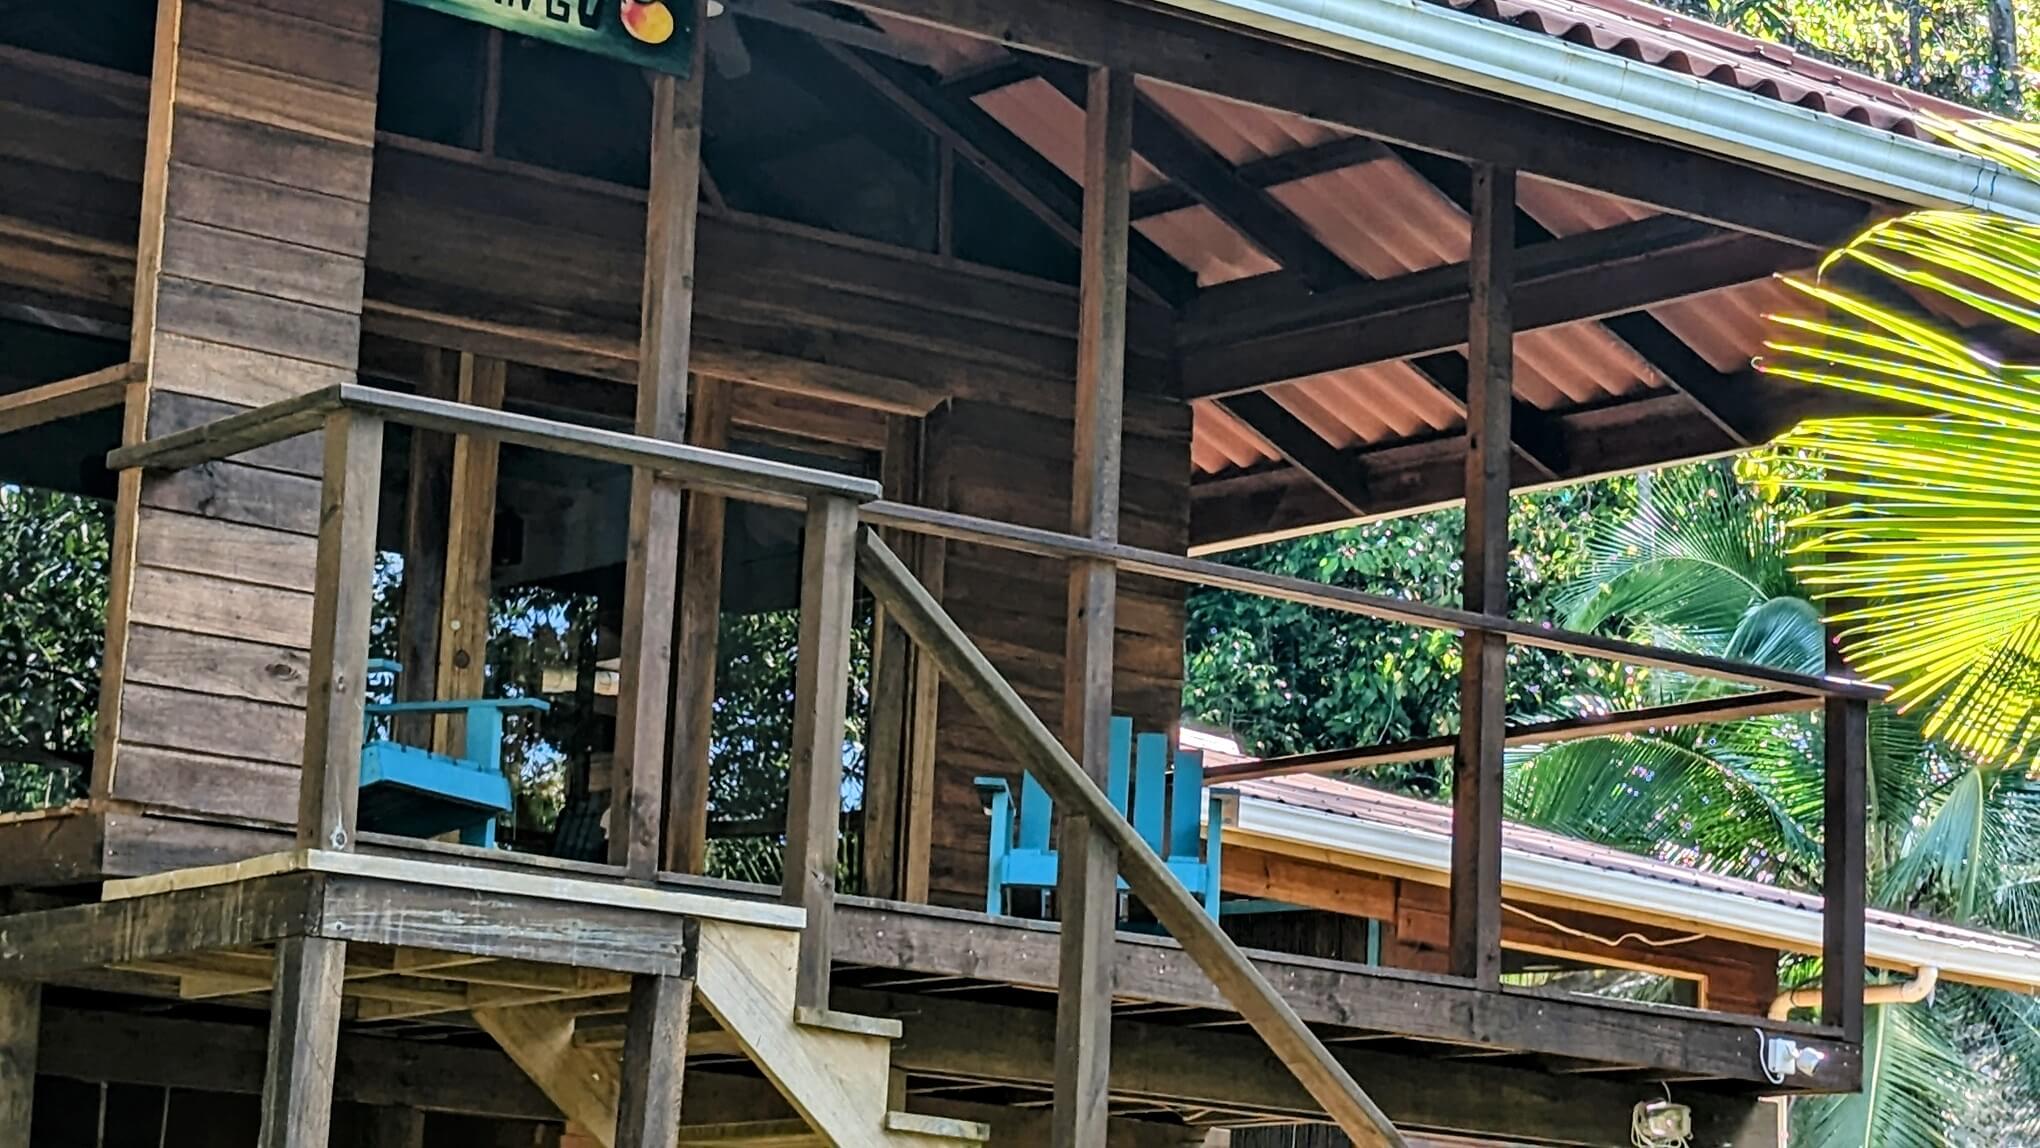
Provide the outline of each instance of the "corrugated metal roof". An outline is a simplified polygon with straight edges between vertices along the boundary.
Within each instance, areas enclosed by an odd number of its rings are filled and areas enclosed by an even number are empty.
[[[1431,0],[1464,12],[1900,133],[1917,134],[1915,112],[1925,109],[1953,117],[1973,112],[1634,0]],[[1268,192],[1328,251],[1364,278],[1384,279],[1466,260],[1471,229],[1465,212],[1419,172],[1385,149],[1380,158],[1269,187]],[[1271,396],[1333,446],[1341,449],[1377,446],[1454,431],[1463,423],[1458,403],[1403,364],[1377,364],[1290,381],[1270,389]],[[1606,403],[1666,386],[1658,372],[1597,322],[1524,332],[1517,339],[1516,392],[1528,405],[1554,412]],[[1236,167],[1338,141],[1343,133],[1305,118],[1141,80],[1141,93],[1177,124]],[[1788,303],[1788,292],[1765,280],[1654,307],[1650,314],[1725,375],[1743,371],[1763,347],[1765,313]],[[1278,262],[1202,205],[1138,220],[1139,231],[1208,286],[1280,272]],[[1036,77],[975,95],[976,104],[1073,179],[1081,182],[1082,111],[1047,81]],[[1562,238],[1655,215],[1648,206],[1524,176],[1517,197],[1525,213]],[[1199,476],[1216,477],[1280,463],[1279,455],[1247,426],[1215,404],[1195,403],[1192,461]],[[948,76],[1007,60],[1003,48],[918,26],[885,20],[885,26]],[[1142,159],[1133,174],[1136,190],[1166,183],[1164,174]]]
[[[1680,889],[1744,898],[1815,915],[1824,905],[1820,896],[1713,873],[1597,845],[1511,822],[1504,826],[1504,854],[1540,858],[1586,869],[1640,878],[1666,889],[1664,902],[1657,904],[1606,903],[1605,908],[1619,918],[1623,909],[1676,911]],[[1379,829],[1431,839],[1450,839],[1452,814],[1448,806],[1384,792],[1323,776],[1298,775],[1243,782],[1234,785],[1243,798],[1333,815]],[[2019,962],[2030,968],[2029,983],[2040,984],[2040,941],[1947,924],[1920,917],[1872,909],[1865,916],[1875,935],[1883,932],[1924,939]],[[1209,764],[1252,759],[1211,749],[1211,738],[1196,738]],[[1959,970],[1943,970],[1958,980],[1965,977]],[[1873,943],[1872,960],[1880,958]]]
[[[1974,110],[1832,65],[1777,44],[1744,35],[1635,0],[1433,0],[1457,10],[1785,102],[1909,136],[1920,135],[1915,113],[1923,109],[1948,118],[1972,118]]]

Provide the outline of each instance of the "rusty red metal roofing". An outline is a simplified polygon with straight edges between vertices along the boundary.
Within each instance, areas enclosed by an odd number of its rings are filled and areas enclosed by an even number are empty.
[[[1602,871],[1641,877],[1661,884],[1673,895],[1682,888],[1734,895],[1809,912],[1819,912],[1823,903],[1819,896],[1616,850],[1514,822],[1504,825],[1504,852],[1564,862]],[[1384,829],[1435,838],[1450,838],[1452,813],[1449,806],[1380,791],[1325,776],[1299,775],[1230,784],[1244,797],[1329,814]],[[1871,924],[1906,934],[2040,958],[2040,942],[1872,908],[1865,915]],[[1213,749],[1209,739],[1192,735],[1208,763],[1219,764],[1254,759]]]
[[[1977,111],[1857,73],[1771,42],[1751,37],[1635,0],[1433,0],[1454,9],[1616,55],[1912,137],[1921,135],[1916,114],[1923,110],[1946,118],[1975,119]]]
[[[1841,69],[1781,47],[1632,0],[1431,0],[1463,12],[1906,135],[1917,135],[1920,110],[1955,118],[1976,112]],[[1360,275],[1380,279],[1466,260],[1471,230],[1465,211],[1386,149],[1380,158],[1267,189],[1321,245]],[[1403,363],[1383,363],[1293,380],[1269,389],[1276,401],[1336,449],[1372,447],[1455,432],[1463,423],[1459,405]],[[1516,392],[1528,404],[1550,411],[1596,406],[1667,386],[1658,373],[1597,322],[1521,333],[1517,340]],[[1142,95],[1235,167],[1337,140],[1343,132],[1305,118],[1141,80]],[[1776,283],[1761,281],[1651,307],[1651,314],[1719,372],[1740,373],[1762,349],[1766,314],[1788,299]],[[1267,254],[1202,205],[1138,220],[1138,230],[1208,287],[1281,270]],[[1081,183],[1082,111],[1045,80],[1031,79],[973,96],[977,105],[1070,177]],[[1651,207],[1526,176],[1519,183],[1519,203],[1530,216],[1559,237],[1606,228],[1655,214]],[[1216,403],[1194,404],[1192,464],[1199,477],[1221,477],[1281,463],[1274,448]],[[999,63],[1006,53],[996,45],[898,21],[881,23],[947,77]],[[1165,176],[1143,159],[1133,174],[1136,189],[1156,186]]]

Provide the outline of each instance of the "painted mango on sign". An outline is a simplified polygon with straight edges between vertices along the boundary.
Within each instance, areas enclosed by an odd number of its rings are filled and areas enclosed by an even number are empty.
[[[412,4],[502,29],[684,77],[690,69],[695,30],[692,26],[693,4],[687,0],[405,0]]]

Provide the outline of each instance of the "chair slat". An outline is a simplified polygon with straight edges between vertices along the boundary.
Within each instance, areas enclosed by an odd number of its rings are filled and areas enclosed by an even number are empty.
[[[1130,762],[1133,738],[1133,725],[1131,717],[1115,717],[1111,720],[1108,749],[1109,761],[1106,794],[1115,808],[1124,814],[1128,808],[1130,776]]]
[[[1167,781],[1168,738],[1163,733],[1145,732],[1138,735],[1136,749],[1136,762],[1131,821],[1137,833],[1160,854],[1166,857],[1170,854],[1163,837],[1163,823]]]
[[[1197,750],[1178,750],[1171,787],[1169,847],[1164,856],[1199,856],[1201,835],[1199,825],[1204,783],[1202,752]]]
[[[1019,849],[1045,850],[1048,846],[1052,809],[1050,797],[1032,774],[1023,774],[1018,816],[1019,828],[1016,844]]]

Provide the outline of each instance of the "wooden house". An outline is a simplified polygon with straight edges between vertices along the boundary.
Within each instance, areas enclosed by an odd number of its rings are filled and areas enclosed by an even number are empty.
[[[1364,1146],[1420,1136],[1622,1146],[1638,1104],[1670,1097],[1690,1110],[1694,1146],[1770,1144],[1766,1095],[1858,1087],[1863,1003],[1864,721],[1873,687],[1654,650],[1506,617],[1508,492],[1740,449],[1844,402],[1751,372],[1774,283],[1875,218],[1926,205],[2040,216],[2040,186],[1923,139],[1920,110],[1959,111],[1622,0],[847,0],[43,0],[0,12],[0,477],[102,495],[113,505],[112,593],[89,799],[0,821],[0,1144],[532,1144],[569,1134],[609,1145],[1183,1145],[1266,1124],[1329,1123]],[[1808,708],[1827,722],[1826,968],[1812,1021],[1626,1005],[1504,984],[1503,673],[1512,643],[1685,671],[1746,686],[1727,700],[1614,718],[1657,725]],[[1388,970],[1339,952],[1244,950],[1178,884],[1103,790],[1111,715],[1174,726],[1188,586],[1212,586],[1463,635],[1466,669],[1439,965]],[[617,619],[615,732],[584,795],[594,859],[402,836],[365,824],[361,785],[376,555],[402,556],[401,689],[413,700],[479,697],[492,587],[583,577]],[[801,618],[782,887],[705,878],[717,607],[768,580],[724,577],[728,550],[771,550]],[[1468,522],[1464,602],[1447,608],[1252,573],[1195,554],[1463,498]],[[987,831],[973,780],[1027,770],[1061,810],[1056,922],[982,914]],[[856,813],[864,895],[837,891],[850,633],[875,602],[867,776]],[[419,749],[459,754],[458,722],[403,720]],[[1115,870],[1155,929],[1119,930]],[[1766,1061],[1786,1044],[1811,1052],[1788,1077]]]

